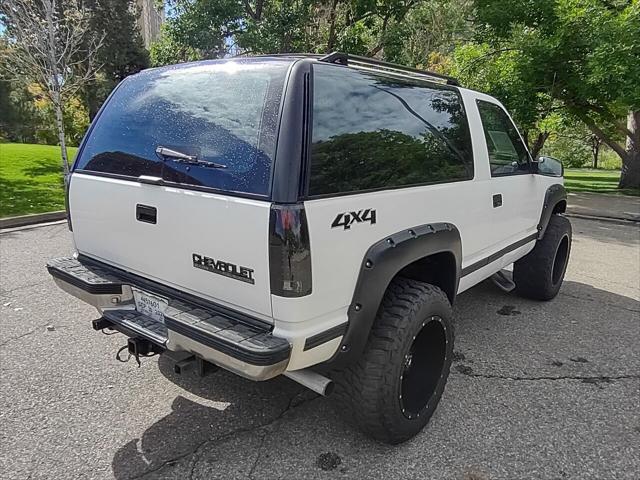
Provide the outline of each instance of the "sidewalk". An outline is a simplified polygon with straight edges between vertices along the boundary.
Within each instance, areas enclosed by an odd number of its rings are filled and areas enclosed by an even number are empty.
[[[587,193],[569,193],[567,200],[568,205],[567,210],[567,214],[571,214],[583,216],[629,221],[640,222],[640,197],[618,195]]]

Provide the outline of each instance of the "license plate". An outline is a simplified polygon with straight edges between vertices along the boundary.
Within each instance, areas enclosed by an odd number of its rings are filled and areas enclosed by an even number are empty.
[[[132,289],[135,303],[137,311],[152,318],[157,321],[164,323],[164,312],[168,306],[168,301],[160,297],[136,289]]]

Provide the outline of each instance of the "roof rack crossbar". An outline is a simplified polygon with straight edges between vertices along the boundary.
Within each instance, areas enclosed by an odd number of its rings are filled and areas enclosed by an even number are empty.
[[[396,64],[372,58],[356,55],[348,54],[340,52],[333,52],[318,59],[318,61],[348,66],[350,60],[353,64],[377,66],[389,71],[406,72],[426,76],[444,81],[450,85],[460,86],[459,81],[453,77],[437,73]]]

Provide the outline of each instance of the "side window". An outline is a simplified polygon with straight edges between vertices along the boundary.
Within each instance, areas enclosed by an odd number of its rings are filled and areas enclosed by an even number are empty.
[[[499,105],[481,100],[477,100],[478,107],[483,127],[488,150],[491,173],[492,177],[525,173],[530,173],[530,159],[529,154],[518,133],[516,128],[506,113]]]
[[[314,68],[313,101],[313,125],[309,190],[309,196],[463,180],[473,178],[473,159],[467,118],[458,92],[452,88],[410,80],[401,80],[341,67],[317,64]]]

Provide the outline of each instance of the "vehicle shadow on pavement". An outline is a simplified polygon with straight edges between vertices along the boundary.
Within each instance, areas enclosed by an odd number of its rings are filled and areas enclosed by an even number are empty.
[[[170,406],[171,412],[148,428],[139,439],[133,439],[118,450],[112,462],[113,473],[116,479],[128,479],[171,468],[209,442],[220,441],[231,435],[260,429],[279,419],[288,410],[316,395],[282,376],[266,382],[253,382],[221,370],[199,378],[192,370],[180,375],[173,372],[173,360],[161,355],[158,360],[158,368],[164,377],[184,390],[184,394],[176,396]],[[245,451],[248,456],[252,453]]]
[[[614,381],[605,377],[631,370],[638,357],[626,356],[628,364],[621,366],[617,360],[633,349],[637,335],[621,336],[640,315],[640,302],[580,282],[566,281],[557,299],[551,302],[536,302],[501,292],[488,281],[459,296],[455,310],[457,335],[456,352],[448,388],[434,417],[423,433],[410,442],[397,447],[388,447],[368,439],[337,414],[329,401],[282,377],[265,382],[252,382],[221,370],[201,379],[191,372],[176,376],[171,360],[161,355],[157,366],[164,377],[185,390],[171,402],[171,411],[144,431],[140,439],[134,438],[118,449],[112,461],[113,473],[116,479],[149,478],[190,478],[195,471],[199,478],[259,477],[274,470],[291,472],[294,477],[311,468],[321,474],[320,458],[328,452],[347,453],[351,465],[369,472],[377,468],[382,470],[409,452],[429,445],[447,456],[460,451],[446,464],[459,475],[468,467],[464,448],[475,449],[464,418],[468,415],[476,425],[483,425],[478,437],[501,421],[500,416],[483,418],[476,410],[478,405],[486,405],[491,412],[494,396],[467,399],[464,394],[470,382],[485,382],[492,378],[503,378],[505,382],[541,377],[576,378],[584,388],[585,395],[597,394],[597,388]],[[516,422],[504,432],[498,443],[516,458],[523,447]],[[522,339],[528,339],[529,350],[523,351]],[[590,439],[592,445],[580,448],[598,448],[596,439]],[[534,418],[539,412],[533,408],[526,416]],[[346,475],[345,461],[337,468]],[[416,460],[424,468],[429,459]],[[522,399],[515,397],[516,411]],[[568,443],[567,449],[578,448]]]

